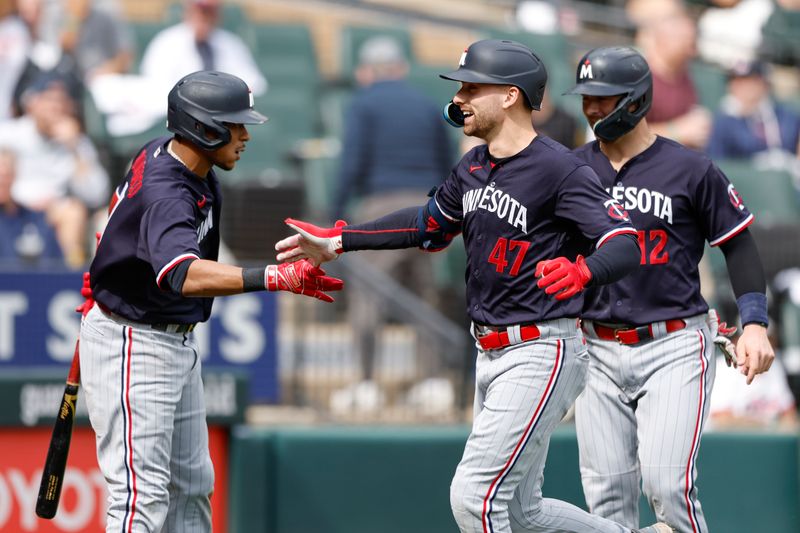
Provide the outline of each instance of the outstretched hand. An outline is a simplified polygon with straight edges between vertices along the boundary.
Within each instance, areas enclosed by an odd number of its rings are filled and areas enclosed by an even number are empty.
[[[324,270],[306,260],[299,260],[295,262],[266,266],[266,288],[270,291],[276,291],[281,290],[313,297],[329,303],[334,301],[334,298],[327,294],[327,291],[340,291],[344,285],[342,279],[326,276]]]
[[[544,289],[546,294],[555,296],[555,300],[565,300],[581,292],[593,277],[589,270],[583,257],[579,255],[573,263],[565,257],[558,257],[554,259],[540,261],[537,265],[535,276],[539,279],[537,286]]]
[[[338,220],[332,228],[322,228],[309,223],[290,218],[286,218],[284,222],[298,233],[278,242],[274,247],[278,253],[276,258],[280,261],[296,261],[302,259],[307,259],[317,266],[321,264],[338,258],[338,254],[342,253],[342,228],[348,224],[342,220]]]

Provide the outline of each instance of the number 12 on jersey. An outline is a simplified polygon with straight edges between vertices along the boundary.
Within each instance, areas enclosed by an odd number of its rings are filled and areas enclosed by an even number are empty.
[[[508,256],[513,255],[513,262],[509,271],[509,276],[517,276],[521,267],[524,257],[531,243],[525,241],[511,240],[500,237],[492,250],[488,259],[488,262],[494,265],[497,273],[504,273],[509,262]]]
[[[661,230],[638,230],[638,240],[641,250],[641,257],[640,264],[644,265],[651,264],[649,265],[666,264],[669,260],[669,253],[665,249],[668,239],[667,231]]]

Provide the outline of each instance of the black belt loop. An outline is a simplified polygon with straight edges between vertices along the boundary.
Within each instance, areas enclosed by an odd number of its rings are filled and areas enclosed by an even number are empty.
[[[643,342],[653,340],[653,334],[650,325],[646,325],[644,326],[640,326],[635,328],[639,341],[639,342]]]

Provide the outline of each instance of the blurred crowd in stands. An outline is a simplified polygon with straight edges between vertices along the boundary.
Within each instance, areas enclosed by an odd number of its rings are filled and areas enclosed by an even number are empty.
[[[306,201],[322,196],[323,209],[312,213],[327,222],[343,217],[357,221],[408,203],[408,195],[421,197],[446,176],[449,167],[471,143],[440,121],[440,110],[455,89],[435,74],[453,66],[422,62],[410,31],[393,21],[362,34],[342,31],[339,75],[323,74],[311,30],[295,21],[254,20],[247,14],[256,1],[182,0],[165,5],[160,20],[127,19],[131,0],[0,0],[0,266],[84,269],[91,257],[95,232],[102,228],[106,203],[140,141],[163,128],[165,94],[178,78],[197,69],[216,69],[231,72],[246,80],[272,120],[254,138],[237,173],[228,178],[228,187],[277,175],[270,185],[293,180],[304,185]],[[756,214],[760,244],[777,232],[799,233],[800,217],[800,0],[619,0],[577,1],[521,0],[505,28],[465,28],[480,35],[516,38],[542,54],[551,78],[543,109],[531,117],[537,130],[572,148],[593,138],[580,113],[561,94],[573,76],[574,59],[600,44],[634,44],[646,56],[654,76],[654,102],[647,118],[654,131],[709,154],[740,190],[755,191],[748,205]],[[771,285],[777,345],[790,338],[800,339],[800,324],[783,320],[785,306],[800,306],[800,273],[800,246],[764,257],[769,275],[792,282]],[[441,308],[430,257],[399,257],[377,267],[415,288],[416,295]],[[380,306],[359,304],[352,322],[363,325],[357,336],[360,352],[375,353],[374,324],[383,320]],[[759,212],[771,212],[772,201],[764,189],[774,186],[790,205],[785,215],[759,218]],[[800,346],[783,346],[794,355],[782,359],[791,380],[800,376]],[[602,26],[604,12],[619,23],[600,36],[585,30]],[[724,306],[725,287],[708,287],[711,302]],[[792,399],[784,395],[777,408],[768,402],[781,420]],[[370,356],[362,355],[364,380],[373,374]],[[347,7],[368,8],[367,2],[352,1]],[[769,171],[770,185],[760,180]],[[357,288],[349,298],[359,301]]]

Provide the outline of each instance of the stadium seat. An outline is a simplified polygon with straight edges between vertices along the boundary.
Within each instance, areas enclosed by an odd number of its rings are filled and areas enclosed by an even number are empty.
[[[786,9],[776,4],[772,13],[762,28],[763,38],[760,51],[764,58],[775,63],[796,66],[800,63],[800,24],[800,11]]]
[[[318,84],[319,76],[316,57],[312,38],[308,27],[301,24],[254,24],[241,35],[244,40],[250,44],[256,59],[260,67],[271,85],[291,85],[297,83]]]
[[[700,61],[694,61],[690,67],[690,73],[695,84],[698,94],[699,103],[708,109],[714,111],[719,107],[720,100],[726,92],[726,88],[727,80],[725,72],[719,67],[712,64]]]
[[[759,169],[747,160],[723,160],[716,163],[728,177],[744,200],[744,204],[753,212],[759,225],[768,226],[783,223],[795,223],[800,222],[800,199],[798,191],[794,185],[792,177],[788,171],[773,169]]]
[[[261,70],[267,79],[269,85],[267,93],[257,98],[256,106],[270,119],[265,125],[249,129],[252,138],[247,152],[232,173],[232,179],[238,182],[260,177],[279,175],[284,179],[290,178],[295,170],[290,159],[290,154],[295,144],[302,139],[319,136],[319,75],[313,43],[308,27],[300,24],[253,24],[243,30],[241,36],[250,46]]]

